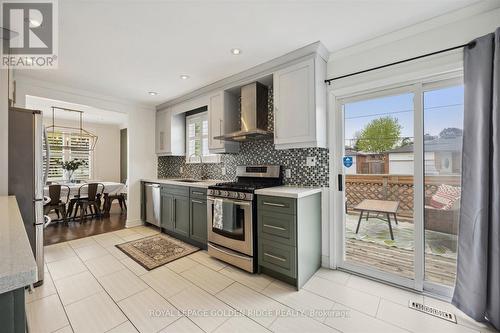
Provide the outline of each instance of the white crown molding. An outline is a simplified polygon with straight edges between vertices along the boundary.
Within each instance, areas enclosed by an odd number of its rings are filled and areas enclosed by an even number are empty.
[[[343,48],[330,54],[329,61],[339,59],[384,45],[408,38],[417,34],[431,30],[471,17],[492,11],[496,9],[500,9],[500,1],[496,0],[485,0],[440,16],[435,17],[419,23],[374,38],[348,47]]]
[[[61,93],[98,101],[105,104],[114,106],[112,111],[124,113],[125,110],[135,109],[144,110],[153,110],[155,106],[143,104],[124,99],[118,99],[117,97],[96,93],[96,92],[83,89],[79,89],[71,87],[60,85],[52,82],[35,79],[25,75],[23,75],[21,71],[15,71],[14,78],[17,86],[22,85],[34,87],[46,90],[56,91]],[[46,96],[37,96],[40,97],[48,97]],[[93,104],[88,106],[94,106]]]
[[[296,60],[313,54],[317,54],[326,61],[328,62],[329,52],[325,46],[320,41],[316,41],[303,47],[288,53],[284,55],[253,67],[241,72],[230,76],[197,89],[178,97],[171,99],[156,106],[157,111],[164,109],[201,95],[214,91],[227,88],[231,86],[236,86],[240,83],[250,78],[260,75],[265,75],[270,74],[281,66]]]

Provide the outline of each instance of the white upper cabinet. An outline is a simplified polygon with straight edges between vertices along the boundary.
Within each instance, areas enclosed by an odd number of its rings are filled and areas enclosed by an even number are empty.
[[[156,112],[156,153],[159,155],[168,155],[181,156],[185,155],[185,116],[182,114],[174,114],[172,109],[170,108]]]
[[[208,146],[210,153],[222,153],[239,152],[239,143],[215,139],[215,137],[221,136],[239,130],[239,126],[238,97],[222,90],[218,92],[210,95],[208,101],[209,138]]]
[[[317,55],[308,59],[277,71],[273,74],[274,124],[274,144],[277,149],[320,147],[327,148],[326,92],[326,86],[324,82],[326,75],[326,62]]]

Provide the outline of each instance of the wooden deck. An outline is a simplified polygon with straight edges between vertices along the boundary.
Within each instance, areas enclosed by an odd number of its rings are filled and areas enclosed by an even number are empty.
[[[414,256],[412,251],[377,244],[370,242],[362,241],[351,239],[346,239],[346,260],[354,263],[361,264],[376,268],[383,271],[410,278],[414,277]],[[425,274],[426,280],[450,286],[454,285],[456,268],[456,264],[454,260],[440,256],[426,254],[425,267]]]

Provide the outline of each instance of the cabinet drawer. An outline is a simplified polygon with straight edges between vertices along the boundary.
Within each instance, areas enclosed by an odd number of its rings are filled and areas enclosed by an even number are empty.
[[[287,245],[296,246],[296,226],[295,215],[284,214],[272,212],[265,210],[259,211],[258,220],[259,237],[273,241],[276,241]]]
[[[161,193],[177,195],[189,197],[189,187],[187,186],[166,185],[162,185],[161,188]]]
[[[208,190],[204,188],[200,188],[190,187],[190,197],[193,198],[197,198],[201,199],[206,200],[207,191]]]
[[[291,246],[284,245],[263,239],[261,239],[259,243],[259,265],[265,267],[274,271],[293,278],[296,278],[296,248]]]
[[[290,198],[278,197],[270,196],[266,196],[258,195],[258,209],[273,212],[284,214],[296,214],[296,199]]]

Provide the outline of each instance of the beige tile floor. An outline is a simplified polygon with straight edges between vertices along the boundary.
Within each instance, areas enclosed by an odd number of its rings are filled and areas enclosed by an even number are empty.
[[[136,227],[59,244],[46,247],[45,283],[27,295],[27,313],[30,332],[112,332],[116,333],[143,332],[291,332],[494,332],[483,325],[475,322],[447,303],[342,272],[321,268],[302,290],[297,291],[285,284],[264,275],[252,275],[210,257],[203,250],[149,272],[116,249],[113,245],[157,233],[154,228]],[[453,311],[458,317],[457,325],[406,308],[410,299]]]

